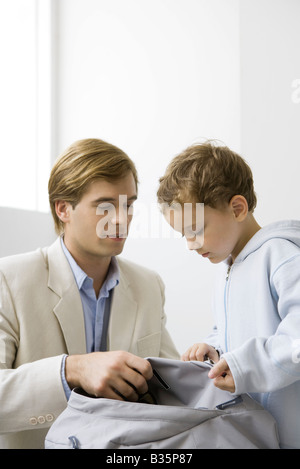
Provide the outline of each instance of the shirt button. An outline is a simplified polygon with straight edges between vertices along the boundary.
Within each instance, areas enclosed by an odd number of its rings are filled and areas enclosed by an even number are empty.
[[[47,414],[46,417],[46,421],[48,422],[52,422],[54,420],[54,416],[51,414]]]
[[[46,420],[44,416],[38,416],[38,418],[37,419],[39,424],[41,424],[45,423]]]
[[[35,417],[31,417],[29,420],[30,424],[32,425],[36,425],[38,423],[36,418]]]

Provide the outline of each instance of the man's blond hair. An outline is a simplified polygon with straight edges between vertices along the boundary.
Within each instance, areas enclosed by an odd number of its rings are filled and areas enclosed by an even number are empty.
[[[55,225],[55,229],[58,234],[62,233],[64,229],[63,224],[56,213],[55,206],[56,201],[63,200],[71,204],[74,209],[88,188],[91,182],[97,179],[102,179],[110,181],[121,179],[131,171],[135,180],[137,186],[138,184],[138,178],[136,168],[134,164],[127,154],[117,147],[100,139],[83,139],[75,142],[67,148],[54,164],[50,176],[48,185],[49,201]]]

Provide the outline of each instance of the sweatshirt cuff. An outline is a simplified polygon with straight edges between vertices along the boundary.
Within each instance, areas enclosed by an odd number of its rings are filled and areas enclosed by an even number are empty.
[[[233,354],[230,352],[226,352],[220,356],[220,358],[224,358],[226,361],[231,372],[234,381],[235,387],[234,395],[238,395],[248,392],[243,387],[243,381],[241,378],[241,376],[238,365],[235,359]]]

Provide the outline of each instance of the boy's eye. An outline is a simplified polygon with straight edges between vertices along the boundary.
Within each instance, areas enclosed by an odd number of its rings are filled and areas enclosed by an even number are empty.
[[[187,238],[192,238],[203,235],[204,229],[203,231],[203,227],[202,229],[196,232],[192,230],[185,230],[184,234],[181,236],[185,236]]]

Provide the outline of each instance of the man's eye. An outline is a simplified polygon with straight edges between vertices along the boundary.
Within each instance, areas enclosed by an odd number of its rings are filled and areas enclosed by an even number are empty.
[[[101,205],[98,205],[98,209],[105,210],[111,210],[115,207],[111,204],[106,204],[108,205],[103,204],[99,204]]]
[[[106,204],[100,203],[96,208],[96,214],[99,215],[105,215],[114,213],[115,209],[115,208],[113,204]]]

